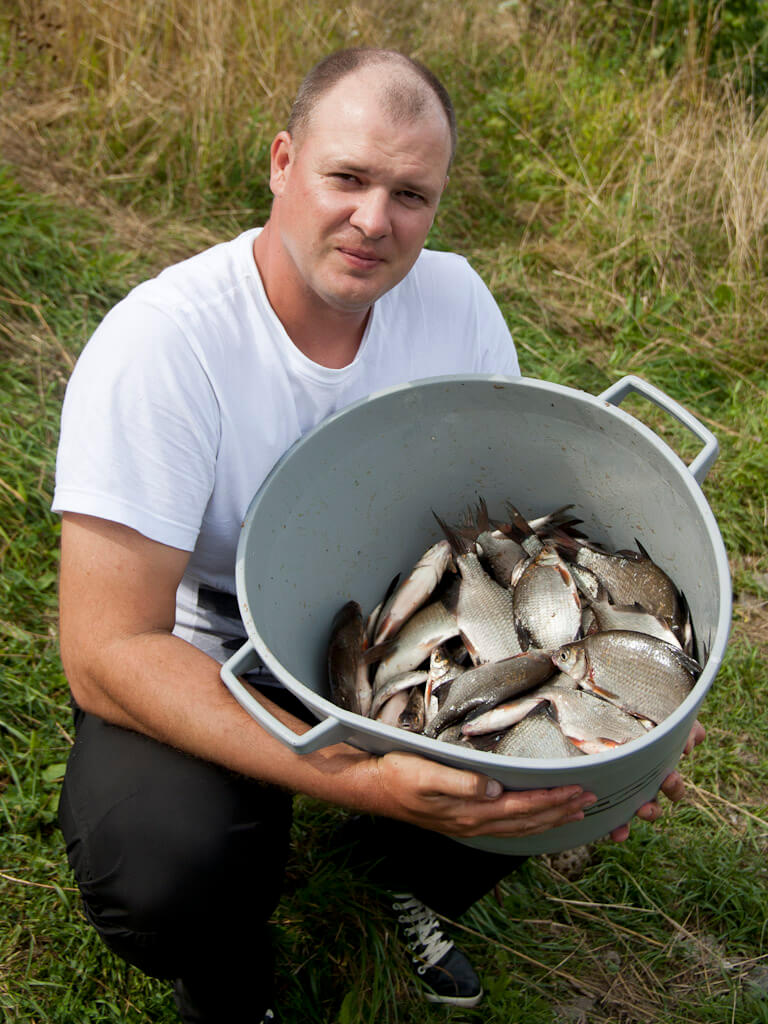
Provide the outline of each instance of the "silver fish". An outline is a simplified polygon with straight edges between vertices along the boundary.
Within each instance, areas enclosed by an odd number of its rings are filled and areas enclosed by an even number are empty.
[[[639,552],[623,551],[612,553],[582,539],[558,535],[557,548],[567,560],[591,571],[598,579],[615,605],[629,605],[639,603],[652,614],[669,620],[682,630],[683,620],[679,594],[675,584],[663,570],[653,562],[638,540]]]
[[[585,752],[612,748],[644,735],[647,731],[646,727],[635,717],[609,701],[602,699],[590,691],[579,689],[568,691],[563,691],[551,698],[561,729],[568,739]]]
[[[579,688],[575,680],[563,673],[558,673],[555,677],[523,694],[500,704],[490,710],[472,717],[465,721],[462,730],[465,736],[473,736],[501,732],[516,724],[524,718],[539,704],[546,701],[553,703],[563,692],[573,692]]]
[[[407,706],[409,698],[409,692],[405,690],[398,692],[389,699],[379,710],[376,716],[376,721],[395,727],[397,727],[399,718]]]
[[[524,692],[542,682],[552,674],[551,658],[546,653],[539,651],[529,652],[470,669],[442,688],[438,697],[439,710],[425,728],[425,735],[434,736],[447,725],[473,711],[490,708],[516,694]]]
[[[527,715],[521,722],[509,729],[494,747],[494,752],[506,756],[530,758],[568,758],[582,756],[581,751],[565,737],[548,703],[542,703]]]
[[[366,716],[370,708],[372,696],[372,689],[368,677],[368,664],[380,655],[381,649],[367,647],[364,619],[360,605],[354,601],[348,601],[336,614],[333,619],[327,657],[328,673],[331,697],[337,705],[352,712]]]
[[[583,689],[589,689],[634,715],[643,717],[657,724],[673,712],[691,691],[700,666],[680,649],[648,635],[621,630],[614,630],[590,635],[583,639],[564,645],[551,655],[555,666],[575,679]]]
[[[425,683],[429,674],[425,671],[419,671],[414,670],[404,672],[389,679],[382,685],[374,688],[371,705],[368,716],[375,719],[379,711],[388,700],[397,693],[403,690],[409,690]]]
[[[433,648],[458,634],[459,626],[455,615],[448,611],[442,601],[433,601],[418,611],[402,626],[397,635],[387,642],[391,646],[378,665],[374,678],[374,686],[377,690],[392,677],[416,668],[429,657]]]
[[[515,613],[515,623],[521,647],[524,651],[531,647],[550,650],[576,638],[581,628],[582,614],[581,605],[576,584],[562,559],[552,547],[544,546],[536,556],[528,561],[514,584],[513,600]]]
[[[394,591],[382,610],[376,629],[375,642],[378,643],[394,635],[401,627],[430,597],[452,560],[451,548],[447,540],[441,540],[429,548],[415,565],[407,577]]]
[[[490,521],[485,500],[480,498],[472,525],[462,528],[458,531],[461,535],[474,541],[477,547],[478,553],[487,564],[493,578],[503,587],[509,587],[512,573],[516,564],[526,557],[524,550],[516,541],[509,537],[500,528],[494,528]]]
[[[438,645],[431,651],[429,668],[425,685],[425,725],[437,714],[439,707],[435,691],[440,687],[455,677],[464,673],[466,669],[451,656],[443,645]]]
[[[616,605],[609,600],[602,587],[597,597],[589,602],[594,616],[596,627],[593,631],[626,630],[648,634],[680,648],[682,644],[666,620],[647,611],[638,603],[631,605]]]
[[[418,686],[411,689],[406,707],[398,717],[397,723],[398,727],[408,731],[420,733],[423,730],[425,722],[425,706],[423,690]]]
[[[462,638],[475,665],[500,660],[522,653],[515,628],[513,596],[509,590],[499,585],[483,568],[469,541],[459,535],[434,515],[450,542],[461,578],[455,611]]]

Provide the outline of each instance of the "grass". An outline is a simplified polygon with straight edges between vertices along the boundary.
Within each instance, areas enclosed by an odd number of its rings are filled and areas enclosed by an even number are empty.
[[[58,787],[71,738],[67,694],[56,646],[57,521],[49,510],[61,395],[74,360],[99,318],[131,285],[169,262],[264,218],[268,207],[265,154],[303,69],[331,48],[359,42],[401,46],[436,68],[457,99],[462,141],[431,244],[465,252],[493,289],[511,326],[525,373],[597,393],[627,372],[641,375],[689,408],[718,435],[722,452],[703,486],[731,557],[735,599],[732,636],[723,667],[703,710],[709,738],[686,767],[688,798],[653,827],[639,824],[621,847],[603,843],[581,880],[570,882],[537,857],[464,916],[456,930],[484,976],[488,997],[479,1011],[446,1011],[416,1001],[372,888],[326,856],[338,812],[299,798],[287,889],[275,917],[281,1003],[287,1020],[362,1022],[576,1021],[752,1024],[768,1020],[766,932],[768,720],[764,695],[768,671],[768,389],[765,333],[768,134],[763,95],[745,92],[757,80],[734,44],[731,59],[696,3],[698,35],[673,2],[639,5],[624,16],[588,0],[567,5],[389,1],[375,6],[254,0],[238,5],[181,0],[147,3],[16,0],[0,16],[1,88],[0,242],[7,259],[0,289],[0,521],[2,672],[0,703],[0,920],[0,1016],[12,1022],[174,1021],[168,986],[143,977],[108,954],[84,922],[54,822]],[[644,401],[626,406],[690,460],[697,446]],[[738,42],[739,24],[731,19],[721,30]]]

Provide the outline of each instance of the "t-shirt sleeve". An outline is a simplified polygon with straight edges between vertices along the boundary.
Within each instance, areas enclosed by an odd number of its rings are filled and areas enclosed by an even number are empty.
[[[129,298],[118,304],[105,318],[81,354],[67,388],[62,413],[53,510],[79,512],[115,521],[133,528],[153,540],[192,552],[213,486],[220,431],[218,403],[208,375],[180,329],[168,315],[149,304]]]
[[[467,270],[472,282],[475,310],[475,325],[478,363],[478,372],[492,373],[510,377],[520,376],[520,369],[515,345],[503,315],[489,289],[477,273],[467,264]]]
[[[443,349],[453,350],[458,372],[469,372],[514,377],[521,375],[515,345],[502,313],[489,289],[464,256],[453,253],[439,253],[425,250],[419,268],[421,285],[420,298],[425,304],[425,318]]]

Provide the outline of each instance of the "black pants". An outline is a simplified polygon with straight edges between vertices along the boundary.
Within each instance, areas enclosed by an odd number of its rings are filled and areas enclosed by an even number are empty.
[[[245,1013],[269,1005],[273,973],[268,921],[279,900],[288,851],[292,794],[237,774],[75,709],[76,738],[69,760],[59,807],[59,821],[88,918],[108,946],[121,957],[155,978],[182,978],[201,1006],[211,1005],[211,1020],[250,1019]],[[389,819],[354,817],[342,830],[359,864],[370,865],[370,880],[393,890],[412,892],[438,912],[455,918],[517,866],[522,859],[479,851],[432,832]],[[268,693],[305,719],[309,714],[287,691]]]

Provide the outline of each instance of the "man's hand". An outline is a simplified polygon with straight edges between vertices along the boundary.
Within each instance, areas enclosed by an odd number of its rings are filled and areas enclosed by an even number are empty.
[[[685,784],[683,778],[677,771],[673,771],[662,783],[660,790],[671,802],[679,802],[685,794]],[[663,810],[656,799],[641,806],[636,813],[636,817],[646,821],[653,822],[661,816]],[[688,754],[706,737],[705,728],[696,720],[690,731],[683,753]],[[625,824],[611,831],[611,838],[616,842],[624,842],[630,834],[630,824]]]
[[[584,809],[596,803],[596,797],[576,785],[526,791],[505,791],[497,781],[478,773],[457,769],[406,753],[389,753],[378,759],[379,780],[392,816],[451,836],[468,837],[483,835],[506,836],[524,836],[539,833],[582,818]]]

